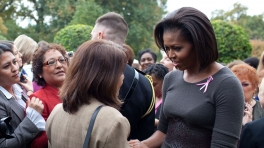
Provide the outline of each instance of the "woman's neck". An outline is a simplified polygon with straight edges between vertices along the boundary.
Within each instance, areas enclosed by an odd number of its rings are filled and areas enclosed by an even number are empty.
[[[253,107],[254,106],[256,102],[255,103],[254,99],[250,99],[249,101],[245,101]]]
[[[47,84],[45,85],[48,85],[54,88],[59,89],[61,88],[62,84],[60,85]]]
[[[163,97],[156,97],[156,103],[158,103],[162,98]]]
[[[1,85],[3,88],[11,94],[13,94],[13,89],[12,85],[4,86],[6,85]]]
[[[221,69],[222,67],[224,67],[219,64],[215,62],[212,63],[206,68],[200,71],[198,69],[194,70],[185,70],[184,73],[183,77],[185,81],[191,83],[195,83],[207,78],[210,76],[211,76]]]

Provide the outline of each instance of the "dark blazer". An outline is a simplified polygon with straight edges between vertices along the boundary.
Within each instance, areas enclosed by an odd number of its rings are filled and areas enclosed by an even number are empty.
[[[152,108],[150,113],[146,116],[142,117],[147,111],[150,107],[153,102],[155,103],[153,96],[152,84],[150,82],[143,74],[139,73],[139,80],[137,85],[129,101],[124,109],[124,110],[120,112],[127,118],[130,124],[131,130],[128,140],[133,139],[135,139],[144,140],[148,138],[152,135],[154,131],[155,115],[154,107]],[[135,73],[133,68],[128,65],[126,65],[124,72],[124,76],[125,76],[124,80],[119,92],[119,96],[123,101],[133,81]]]
[[[239,148],[264,148],[264,118],[260,118],[260,119],[247,123],[244,128],[242,132],[240,140],[240,144]]]
[[[30,118],[25,117],[25,113],[23,107],[17,103],[13,97],[11,99],[7,99],[5,95],[0,90],[0,118],[6,117],[9,116],[13,118],[10,122],[10,123],[14,130],[14,134],[11,134],[15,137],[11,139],[0,138],[0,147],[17,148],[26,148],[27,146],[34,138],[40,131],[39,130],[32,121],[28,119]]]

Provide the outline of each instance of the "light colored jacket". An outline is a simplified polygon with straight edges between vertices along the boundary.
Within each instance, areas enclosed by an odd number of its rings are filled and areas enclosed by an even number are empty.
[[[99,106],[103,104],[95,99],[91,99],[91,104],[87,105],[82,105],[79,109],[77,113],[73,114],[66,113],[63,109],[62,104],[58,104],[53,110],[48,119],[46,125],[46,131],[49,142],[49,148],[82,148],[85,138],[91,117],[95,109]],[[96,118],[88,147],[91,148],[129,148],[129,145],[127,141],[130,131],[130,126],[128,120],[117,110],[111,107],[107,106],[103,106],[99,112]]]

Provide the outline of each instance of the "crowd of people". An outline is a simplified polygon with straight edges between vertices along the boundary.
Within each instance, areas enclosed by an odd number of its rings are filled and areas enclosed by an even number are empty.
[[[219,56],[215,34],[209,19],[199,10],[189,7],[184,7],[170,13],[154,26],[154,37],[156,44],[161,51],[162,59],[157,62],[157,54],[148,48],[138,52],[138,66],[133,63],[135,56],[132,48],[125,43],[129,31],[127,23],[121,15],[114,12],[109,12],[101,16],[95,21],[95,25],[91,33],[91,40],[84,42],[73,52],[68,53],[62,45],[41,41],[37,42],[25,35],[18,36],[14,41],[0,40],[0,118],[5,120],[6,128],[0,130],[0,147],[17,148],[24,148],[28,147],[37,148],[77,148],[81,147],[98,148],[154,148],[158,147],[165,148],[217,148],[224,147],[257,148],[264,147],[264,86],[262,79],[264,75],[264,51],[259,60],[255,57],[239,60],[224,64],[216,62]],[[6,120],[9,116],[13,119]]]

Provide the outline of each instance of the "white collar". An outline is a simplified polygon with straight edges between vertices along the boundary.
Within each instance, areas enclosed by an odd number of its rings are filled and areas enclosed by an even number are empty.
[[[16,96],[20,95],[20,97],[23,91],[19,85],[17,84],[13,84],[15,85],[12,85],[14,93]],[[1,86],[0,85],[0,89],[6,97],[7,99],[11,99],[13,96],[5,89]]]

